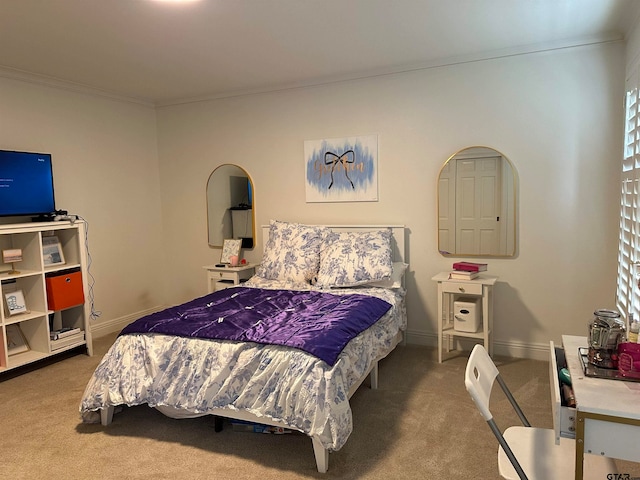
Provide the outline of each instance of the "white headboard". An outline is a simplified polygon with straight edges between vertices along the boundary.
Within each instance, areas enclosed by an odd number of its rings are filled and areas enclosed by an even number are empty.
[[[406,262],[405,257],[405,229],[404,225],[314,225],[317,226],[321,226],[330,228],[335,231],[364,231],[379,230],[385,228],[390,228],[392,233],[393,262]],[[269,225],[263,225],[261,229],[262,233],[262,237],[263,253],[269,236]]]

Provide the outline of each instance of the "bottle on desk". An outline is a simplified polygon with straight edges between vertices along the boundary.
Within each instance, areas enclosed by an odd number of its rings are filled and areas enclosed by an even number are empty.
[[[634,314],[630,312],[629,317],[629,331],[627,340],[631,343],[638,343],[639,334],[640,330],[640,323],[639,319],[635,318]]]
[[[570,386],[566,384],[561,384],[561,391],[564,402],[568,407],[575,408],[577,404],[575,398],[573,390]]]

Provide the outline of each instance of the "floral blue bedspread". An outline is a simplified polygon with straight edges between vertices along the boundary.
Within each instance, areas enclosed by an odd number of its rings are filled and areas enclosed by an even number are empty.
[[[238,287],[231,289],[224,289],[144,317],[128,325],[120,334],[145,333],[172,335],[195,338],[246,341],[298,348],[314,355],[332,365],[348,342],[379,319],[392,305],[379,298],[360,294],[343,296],[317,291],[301,291],[286,289],[271,289]]]
[[[378,288],[332,290],[332,296],[363,294],[383,299],[392,306],[378,321],[351,340],[338,356],[333,366],[313,355],[296,348],[247,342],[200,339],[157,334],[132,334],[119,336],[96,369],[86,388],[81,401],[80,410],[83,422],[100,422],[99,410],[110,406],[146,404],[164,411],[174,410],[188,416],[206,415],[214,409],[228,410],[233,417],[233,412],[248,412],[260,418],[281,422],[318,439],[323,447],[333,451],[342,448],[353,428],[349,392],[378,359],[387,355],[397,343],[399,331],[406,328],[404,291]],[[253,278],[247,286],[266,288],[288,288],[276,282]]]

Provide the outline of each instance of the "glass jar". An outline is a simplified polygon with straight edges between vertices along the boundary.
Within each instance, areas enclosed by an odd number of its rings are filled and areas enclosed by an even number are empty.
[[[624,322],[620,319],[620,315],[618,311],[607,309],[599,309],[594,312],[594,317],[589,326],[589,334],[588,338],[589,352],[589,362],[595,365],[606,368],[617,368],[617,348],[619,343],[624,342],[626,334],[626,328]]]

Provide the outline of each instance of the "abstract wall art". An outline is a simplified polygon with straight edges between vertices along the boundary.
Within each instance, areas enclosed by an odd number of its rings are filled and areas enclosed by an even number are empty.
[[[307,203],[326,202],[347,202],[378,201],[377,165],[378,153],[377,135],[361,136],[304,141],[304,148],[306,184],[306,199]]]

